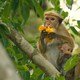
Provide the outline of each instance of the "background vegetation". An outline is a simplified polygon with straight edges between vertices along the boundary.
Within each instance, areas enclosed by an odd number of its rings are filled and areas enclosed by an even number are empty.
[[[64,22],[66,27],[72,35],[74,37],[76,45],[79,46],[80,46],[80,23],[79,19],[74,19],[70,18],[72,19],[72,23],[74,23],[73,21],[75,20],[77,23],[77,25],[71,25],[71,23],[70,22],[65,20],[66,18],[69,14],[70,13],[66,11],[61,7],[60,2],[60,0],[0,0],[0,21],[4,22],[5,23],[10,26],[11,26],[21,33],[32,45],[32,46],[36,48],[36,43],[39,37],[39,35],[38,26],[42,24],[43,23],[43,19],[44,13],[45,11],[54,10],[60,14],[64,19]],[[0,40],[3,44],[5,48],[9,54],[8,54],[11,58],[14,64],[17,69],[19,74],[20,74],[23,79],[24,80],[51,80],[51,78],[50,77],[46,77],[44,72],[42,71],[34,64],[32,62],[27,56],[27,55],[21,53],[24,53],[20,51],[20,50],[15,44],[5,37],[4,33],[8,31],[2,27],[0,27]],[[76,62],[80,61],[79,60],[78,56],[76,55],[75,57],[75,55],[66,63],[65,68],[66,71],[70,69],[76,65]],[[73,2],[78,0],[66,0],[66,5],[68,9],[72,10],[72,5],[75,3]],[[64,80],[62,76],[61,78],[58,79],[60,80]],[[72,60],[72,64],[69,64],[71,62]],[[78,10],[80,7],[79,5]],[[69,65],[67,66],[68,63]]]

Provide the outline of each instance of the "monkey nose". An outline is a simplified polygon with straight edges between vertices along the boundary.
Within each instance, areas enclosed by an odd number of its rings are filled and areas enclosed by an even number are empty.
[[[51,26],[50,22],[49,24],[48,22],[46,26]]]
[[[49,27],[52,27],[52,24],[48,24]]]
[[[47,25],[50,26],[50,23]]]

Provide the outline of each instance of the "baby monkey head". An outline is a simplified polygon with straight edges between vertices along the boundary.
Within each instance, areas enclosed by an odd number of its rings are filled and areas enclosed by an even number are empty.
[[[52,27],[56,29],[57,29],[62,22],[63,19],[60,17],[58,13],[56,13],[49,11],[50,12],[45,12],[44,17],[44,25],[45,27],[49,26],[47,27]]]

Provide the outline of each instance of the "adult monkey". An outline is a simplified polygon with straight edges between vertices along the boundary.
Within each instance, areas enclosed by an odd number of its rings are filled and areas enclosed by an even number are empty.
[[[63,20],[59,15],[59,14],[56,13],[51,11],[47,11],[49,12],[45,12],[44,17],[44,27],[48,28],[47,27],[53,28],[56,30],[53,32],[49,33],[43,30],[41,31],[40,38],[37,45],[38,47],[38,48],[44,57],[58,69],[61,73],[65,75],[66,79],[67,80],[74,80],[73,75],[74,77],[74,69],[70,70],[69,72],[65,73],[63,69],[63,66],[67,59],[70,57],[74,47],[74,43],[73,39],[70,34],[67,30],[62,23],[62,19]]]

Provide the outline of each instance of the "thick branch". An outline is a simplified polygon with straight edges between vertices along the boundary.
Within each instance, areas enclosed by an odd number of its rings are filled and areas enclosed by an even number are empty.
[[[8,35],[7,35],[9,39],[13,41],[15,44],[16,45],[25,53],[29,56],[30,59],[32,59],[32,61],[36,64],[44,71],[46,72],[44,73],[46,73],[52,77],[56,77],[55,76],[60,74],[58,70],[49,62],[35,49],[26,41],[22,35],[15,30],[13,29],[11,29],[11,33]]]
[[[7,54],[5,53],[7,53],[4,49],[4,48],[1,43],[0,41],[0,80],[21,80],[20,76],[17,74],[13,64],[12,64],[11,60]]]

